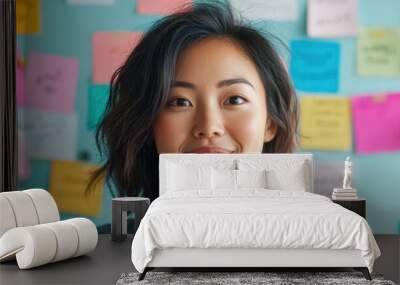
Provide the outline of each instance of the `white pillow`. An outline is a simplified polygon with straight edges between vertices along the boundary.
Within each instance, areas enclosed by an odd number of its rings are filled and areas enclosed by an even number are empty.
[[[181,191],[197,189],[211,189],[212,185],[211,180],[211,167],[205,166],[190,166],[172,163],[168,163],[167,166],[167,186],[166,184],[167,191]]]
[[[308,176],[311,170],[310,170],[308,161],[295,159],[277,159],[273,160],[254,159],[250,160],[239,160],[238,163],[239,169],[248,170],[266,169],[267,173],[268,189],[277,190],[307,191],[307,189],[311,189],[310,182]]]
[[[268,188],[267,177],[267,172],[266,168],[261,170],[235,170],[237,178],[237,187],[238,189],[243,188]]]
[[[212,170],[212,174],[213,188],[214,190],[221,189],[225,189],[236,190],[236,170],[226,169],[217,169],[213,167]]]
[[[304,163],[297,165],[289,170],[285,171],[271,170],[267,172],[268,187],[269,189],[278,190],[306,191],[306,184],[307,186],[306,178],[306,174],[305,167]]]

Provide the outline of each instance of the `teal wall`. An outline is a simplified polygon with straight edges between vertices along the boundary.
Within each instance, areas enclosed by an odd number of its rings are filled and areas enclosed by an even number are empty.
[[[94,133],[86,128],[88,94],[87,90],[91,82],[92,51],[91,40],[92,34],[97,31],[129,30],[134,31],[145,31],[159,16],[143,16],[135,13],[135,0],[116,0],[116,4],[112,6],[68,6],[64,0],[42,0],[42,32],[36,35],[19,36],[17,41],[25,58],[33,51],[53,54],[77,58],[80,62],[76,102],[76,110],[79,115],[78,151],[90,151],[92,162],[99,162],[99,157],[94,142]],[[400,233],[400,152],[384,153],[369,155],[358,155],[353,152],[337,152],[315,151],[315,158],[319,160],[332,160],[339,161],[350,155],[354,161],[355,169],[354,183],[360,191],[360,196],[367,198],[367,219],[375,233]],[[388,91],[400,91],[400,77],[390,78],[359,77],[356,73],[356,38],[337,39],[341,46],[340,81],[339,94],[349,96]],[[400,0],[359,0],[359,26],[400,26]],[[261,22],[256,25],[268,30],[281,38],[287,43],[292,39],[306,38],[306,0],[299,0],[299,17],[297,22]],[[30,178],[20,182],[19,189],[37,187],[48,188],[50,161],[42,160],[31,160],[32,174]],[[105,189],[103,199],[103,210],[99,217],[89,217],[97,224],[111,222],[111,197],[109,191]],[[289,53],[284,53],[285,60],[289,57]],[[64,214],[61,218],[67,218],[71,216]]]

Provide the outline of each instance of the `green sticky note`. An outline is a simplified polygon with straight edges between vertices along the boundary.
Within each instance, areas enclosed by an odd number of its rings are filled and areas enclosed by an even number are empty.
[[[95,129],[102,118],[104,113],[108,98],[109,94],[109,85],[93,85],[89,87],[88,113],[87,122],[87,129],[91,130]]]
[[[400,29],[396,28],[365,28],[360,30],[358,41],[358,45],[357,64],[358,74],[362,75],[391,76],[396,76],[400,75]]]

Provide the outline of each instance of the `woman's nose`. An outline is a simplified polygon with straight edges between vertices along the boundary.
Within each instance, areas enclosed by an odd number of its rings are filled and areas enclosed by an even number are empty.
[[[194,137],[199,138],[207,138],[217,136],[224,136],[224,127],[222,115],[220,111],[214,109],[208,108],[204,108],[198,111],[196,115],[195,125],[193,128],[193,133]]]

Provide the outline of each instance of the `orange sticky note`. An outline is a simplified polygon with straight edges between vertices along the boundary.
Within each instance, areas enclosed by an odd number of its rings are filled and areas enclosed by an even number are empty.
[[[192,0],[138,0],[136,9],[138,14],[155,15],[165,15],[180,11],[183,9],[192,7]]]
[[[16,3],[16,18],[17,34],[32,34],[40,32],[41,26],[40,16],[41,14],[41,4],[40,0],[17,0]]]
[[[121,32],[98,32],[94,33],[92,41],[93,47],[93,82],[97,84],[106,84],[110,83],[111,76],[125,61],[126,59],[139,42],[143,33],[139,32],[131,32],[123,31]]]
[[[51,166],[50,191],[53,196],[60,211],[62,212],[94,216],[99,216],[101,209],[103,188],[104,186],[104,179],[101,179],[99,183],[96,184],[92,192],[85,195],[85,189],[89,181],[90,174],[100,166],[97,165],[86,163],[67,161],[53,161]]]

